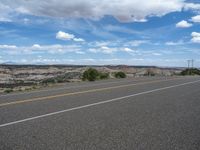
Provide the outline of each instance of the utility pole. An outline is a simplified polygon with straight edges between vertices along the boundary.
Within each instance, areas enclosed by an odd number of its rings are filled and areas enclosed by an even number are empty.
[[[192,60],[187,60],[188,66],[188,71],[187,69],[188,74],[187,72],[188,76],[190,73],[190,61]]]
[[[192,66],[192,70],[194,66],[194,60],[193,59],[191,60]]]
[[[188,68],[189,70],[190,66],[190,60],[187,60]]]

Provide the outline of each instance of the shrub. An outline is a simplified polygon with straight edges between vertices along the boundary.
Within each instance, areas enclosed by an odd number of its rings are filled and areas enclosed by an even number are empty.
[[[42,81],[43,84],[54,83],[56,82],[55,79],[51,78],[47,79],[46,79]]]
[[[145,72],[144,76],[155,76],[155,74],[152,69],[147,69],[146,74]]]
[[[99,73],[99,78],[102,79],[108,79],[109,77],[109,73]]]
[[[9,89],[11,88],[4,90],[5,93],[9,93],[13,92],[13,89]]]
[[[99,76],[99,73],[96,69],[90,68],[84,72],[83,75],[83,80],[93,81],[97,80]]]
[[[126,74],[124,72],[120,71],[121,72],[116,72],[115,75],[116,78],[126,78]]]
[[[59,76],[55,78],[55,80],[57,83],[61,83],[65,82],[65,77],[63,76]]]
[[[200,70],[195,68],[190,68],[192,69],[186,69],[181,72],[180,75],[200,75]]]

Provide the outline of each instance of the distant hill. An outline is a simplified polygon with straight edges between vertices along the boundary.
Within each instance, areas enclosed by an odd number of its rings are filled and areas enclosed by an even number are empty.
[[[2,65],[17,65],[17,63],[16,62],[8,61],[1,64]]]

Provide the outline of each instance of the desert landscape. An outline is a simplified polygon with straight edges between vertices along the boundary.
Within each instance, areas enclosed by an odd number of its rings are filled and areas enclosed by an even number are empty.
[[[84,71],[91,67],[99,71],[100,72],[109,74],[109,78],[115,78],[114,73],[120,71],[124,72],[128,78],[134,77],[147,76],[172,76],[180,73],[183,68],[161,68],[153,66],[128,66],[124,65],[112,66],[109,65],[105,66],[92,66],[60,65],[0,65],[0,92],[3,93],[3,92],[8,93],[16,91],[21,91],[32,90],[61,83],[72,82],[81,82],[82,80],[82,76]]]

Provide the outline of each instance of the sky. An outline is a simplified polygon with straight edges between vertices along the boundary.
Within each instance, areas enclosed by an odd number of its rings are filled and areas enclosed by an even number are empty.
[[[187,66],[187,60],[194,59],[194,65],[200,68],[200,0],[122,0],[70,0],[0,0],[0,63],[35,64],[64,64],[87,65],[149,65],[171,67],[182,67]]]

